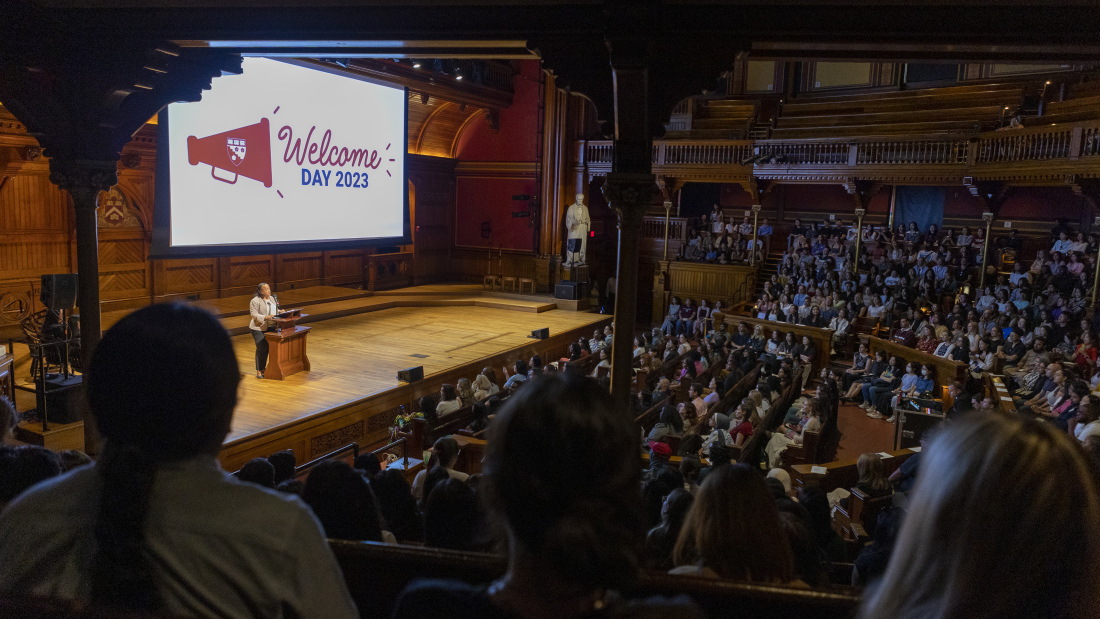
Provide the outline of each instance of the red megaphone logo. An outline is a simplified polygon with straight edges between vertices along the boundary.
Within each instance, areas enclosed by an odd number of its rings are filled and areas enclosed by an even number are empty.
[[[187,138],[188,159],[191,165],[208,164],[212,166],[211,175],[217,180],[234,185],[240,175],[262,182],[265,187],[272,187],[272,176],[269,123],[267,118],[263,118],[258,123],[202,138],[191,136]],[[232,180],[216,176],[217,168],[233,174]]]

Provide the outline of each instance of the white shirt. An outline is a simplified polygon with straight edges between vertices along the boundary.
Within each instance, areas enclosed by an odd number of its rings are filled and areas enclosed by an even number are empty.
[[[437,415],[443,416],[442,415],[456,411],[461,408],[461,404],[457,399],[449,401],[440,401],[437,406],[436,411]]]
[[[280,617],[355,618],[359,616],[339,568],[310,509],[299,498],[238,481],[219,469],[214,457],[205,456],[159,468],[150,498],[145,535],[147,553],[165,615],[219,617]],[[94,465],[82,467],[36,486],[7,507],[0,517],[0,592],[87,602],[90,592],[89,569],[94,547],[94,527],[98,504],[99,473]]]

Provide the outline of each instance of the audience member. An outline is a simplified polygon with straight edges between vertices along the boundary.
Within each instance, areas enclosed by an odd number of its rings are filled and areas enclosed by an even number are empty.
[[[293,450],[288,449],[271,454],[267,459],[274,469],[274,483],[276,486],[281,483],[294,477],[297,464],[296,456]]]
[[[777,584],[791,583],[795,580],[793,561],[774,501],[765,484],[763,475],[745,465],[721,465],[703,482],[674,549],[674,561],[679,566],[669,573],[676,574]]]
[[[430,581],[410,584],[399,600],[393,616],[398,619],[445,615],[450,617],[581,616],[596,610],[614,617],[623,604],[611,591],[627,584],[636,576],[643,535],[639,489],[641,466],[635,428],[628,418],[616,413],[609,394],[593,381],[567,374],[539,378],[509,400],[496,420],[486,456],[483,481],[490,510],[503,522],[509,540],[507,573],[487,588],[454,581]],[[686,604],[648,600],[642,603],[656,616],[695,617],[700,613]],[[547,465],[565,459],[569,468]]]
[[[140,309],[117,322],[96,347],[84,377],[91,414],[105,443],[96,463],[42,484],[10,503],[0,516],[0,593],[35,595],[175,616],[295,616],[359,617],[338,567],[311,511],[297,498],[237,481],[219,470],[215,458],[231,426],[241,372],[227,333],[214,317],[193,305],[161,304]]]
[[[397,543],[392,535],[384,535],[379,508],[369,483],[361,473],[342,460],[326,460],[313,467],[306,479],[302,499],[309,505],[320,522],[328,538],[356,541],[387,541]]]
[[[1066,435],[1048,424],[1016,417],[975,414],[947,425],[924,454],[921,472],[893,553],[880,585],[866,594],[861,617],[1094,617],[1100,603],[1100,500],[1095,469]]]
[[[245,464],[236,474],[237,478],[242,481],[254,484],[266,488],[274,489],[276,485],[275,477],[276,475],[275,469],[267,459],[263,458],[254,458]]]

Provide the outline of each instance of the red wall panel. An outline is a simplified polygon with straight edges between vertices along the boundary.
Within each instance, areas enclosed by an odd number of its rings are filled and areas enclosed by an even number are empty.
[[[503,245],[504,249],[534,252],[534,230],[530,226],[535,220],[531,217],[512,217],[513,211],[526,211],[528,202],[512,201],[512,196],[521,194],[536,195],[536,180],[534,176],[509,178],[473,176],[457,176],[456,181],[456,217],[455,246],[486,247],[490,242],[481,235],[482,223],[489,222],[492,234],[491,243],[494,248]]]
[[[513,78],[514,89],[513,102],[509,108],[500,110],[499,129],[495,134],[486,122],[472,122],[460,135],[456,157],[461,161],[535,161],[538,157],[538,120],[540,68],[539,61],[520,61],[520,73]]]

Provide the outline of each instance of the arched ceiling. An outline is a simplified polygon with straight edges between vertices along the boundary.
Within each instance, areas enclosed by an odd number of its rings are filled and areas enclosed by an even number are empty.
[[[408,153],[450,158],[454,158],[459,136],[464,128],[473,122],[483,121],[487,109],[457,103],[430,96],[425,103],[420,93],[410,91],[408,95]]]

